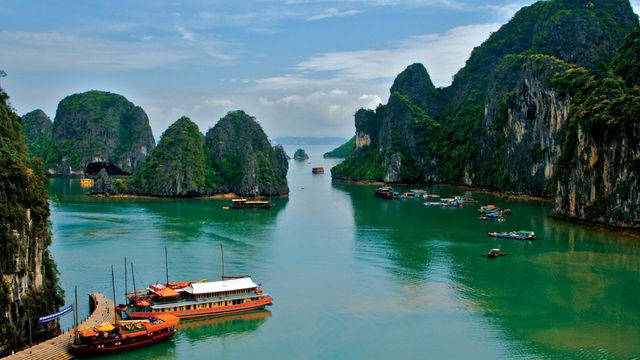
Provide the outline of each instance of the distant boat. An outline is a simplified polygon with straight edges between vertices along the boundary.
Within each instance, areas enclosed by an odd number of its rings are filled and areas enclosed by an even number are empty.
[[[482,254],[482,256],[484,256],[488,258],[495,258],[501,256],[508,255],[504,253],[501,253],[500,249],[496,248],[492,249],[490,249],[490,251],[486,254]]]
[[[394,197],[394,192],[392,187],[384,186],[383,187],[377,188],[375,191],[375,195],[382,198],[389,199],[393,199]]]
[[[324,172],[324,168],[322,167],[316,167],[312,168],[312,173],[315,174],[323,174]]]
[[[94,183],[93,179],[87,178],[82,178],[81,177],[80,182],[81,187],[91,187],[95,184]]]
[[[114,324],[108,323],[101,324],[88,329],[81,330],[76,336],[70,346],[70,351],[75,355],[80,357],[101,355],[114,353],[133,349],[157,343],[168,339],[176,333],[176,326],[179,322],[179,318],[173,315],[167,314],[154,314],[146,319],[137,320],[119,321]]]
[[[244,198],[237,199],[232,199],[231,206],[232,209],[267,209],[275,205],[271,201],[265,200],[248,200]]]
[[[488,233],[489,236],[501,238],[507,238],[521,240],[532,240],[536,239],[536,235],[533,231],[529,231],[521,230],[522,231],[502,232],[492,232]]]

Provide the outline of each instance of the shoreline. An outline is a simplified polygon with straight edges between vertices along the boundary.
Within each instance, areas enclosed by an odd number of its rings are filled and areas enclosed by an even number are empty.
[[[478,188],[466,185],[441,183],[434,183],[432,184],[424,183],[419,185],[436,186],[444,186],[456,188],[466,191],[471,191],[486,194],[488,194],[507,199],[516,200],[521,200],[543,202],[550,203],[554,200],[550,197],[537,196],[524,194],[512,194],[504,192],[482,188]],[[392,184],[388,184],[384,182],[378,181],[361,180],[357,181],[351,180],[336,180],[332,179],[332,182],[337,183],[347,183],[361,185],[391,186],[395,185],[400,186],[410,186],[411,184],[396,183]]]
[[[101,198],[131,199],[189,199],[212,200],[227,200],[241,198],[245,198],[234,193],[215,194],[206,196],[161,196],[145,195],[123,194],[93,194],[88,192],[84,194],[87,196]],[[269,196],[268,198],[280,199],[283,198],[287,198],[290,196],[287,194],[279,194],[281,195]],[[257,198],[259,199],[263,199],[266,197],[264,196]]]
[[[635,239],[640,239],[640,229],[612,225],[604,223],[592,221],[560,215],[557,215],[552,212],[549,216],[557,220],[589,227],[595,230],[606,231],[626,235]],[[476,188],[466,185],[441,183],[425,184],[423,185],[436,186],[444,186],[456,188],[466,191],[471,191],[480,193],[493,195],[504,199],[530,201],[549,203],[553,203],[553,198],[549,197],[536,196],[523,194],[511,194],[494,190],[480,188]],[[363,180],[359,181],[349,180],[336,180],[332,179],[332,183],[347,183],[361,185],[375,185],[377,186],[390,185],[383,182],[377,181],[369,181]],[[393,184],[391,185],[410,186],[409,184]]]

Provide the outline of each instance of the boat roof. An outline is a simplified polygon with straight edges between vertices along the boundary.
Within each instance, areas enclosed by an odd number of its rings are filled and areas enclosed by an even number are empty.
[[[194,283],[189,286],[184,288],[184,291],[193,295],[202,294],[221,292],[232,291],[244,289],[257,288],[258,285],[254,283],[250,277],[245,277],[243,278],[226,280],[211,282],[198,283]]]
[[[241,198],[237,199],[232,199],[232,202],[245,202],[248,200],[245,198]]]
[[[173,289],[169,288],[170,287],[166,287],[159,290],[155,291],[155,294],[159,296],[167,298],[168,297],[174,297],[179,295],[179,293]]]

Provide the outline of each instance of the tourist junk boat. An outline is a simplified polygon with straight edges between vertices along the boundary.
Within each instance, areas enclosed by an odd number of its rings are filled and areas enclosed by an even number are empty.
[[[265,200],[248,200],[245,198],[241,198],[237,199],[232,199],[231,206],[232,209],[267,209],[275,205],[271,201]]]
[[[79,331],[70,345],[70,350],[74,355],[82,357],[109,354],[137,348],[157,343],[168,339],[176,333],[176,326],[179,322],[179,318],[173,315],[167,314],[156,314],[146,319],[138,320],[119,321],[114,324],[109,323],[105,323],[86,329]]]
[[[489,236],[501,238],[505,238],[521,240],[533,240],[537,237],[533,231],[529,231],[521,230],[522,231],[502,232],[492,232],[488,233]]]
[[[126,316],[130,318],[144,318],[161,314],[170,314],[182,318],[190,318],[223,315],[260,309],[272,304],[272,298],[256,285],[249,276],[239,277],[223,277],[223,281],[201,282],[192,281],[180,283],[156,284],[151,284],[144,295],[133,295],[129,297],[129,303],[125,309]]]
[[[315,174],[323,174],[324,172],[324,168],[322,167],[313,167],[312,169],[312,173]]]

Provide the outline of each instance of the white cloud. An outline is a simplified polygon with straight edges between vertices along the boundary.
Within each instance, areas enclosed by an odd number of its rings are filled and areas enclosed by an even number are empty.
[[[362,12],[363,11],[358,10],[354,10],[340,11],[336,8],[328,8],[323,12],[319,14],[308,17],[306,20],[311,21],[324,19],[328,18],[337,17],[351,16],[356,15]]]
[[[377,50],[367,49],[355,51],[336,52],[323,54],[299,63],[296,67],[299,72],[334,72],[336,77],[359,80],[370,80],[388,78],[393,78],[408,65],[414,62],[420,62],[424,64],[431,76],[434,83],[438,86],[445,86],[450,84],[452,77],[464,64],[474,47],[479,45],[488,38],[491,32],[499,28],[501,24],[492,23],[457,27],[442,34],[430,34],[412,37],[392,44],[389,48]]]
[[[194,36],[193,32],[190,31],[181,26],[177,25],[179,26],[176,26],[176,30],[180,33],[183,39],[190,40],[194,40]]]
[[[99,39],[52,32],[12,32],[2,31],[0,35],[0,62],[3,66],[21,71],[41,71],[67,69],[76,70],[88,69],[97,70],[153,69],[187,60],[193,55],[178,48],[167,47],[148,41],[134,41],[130,42]]]

